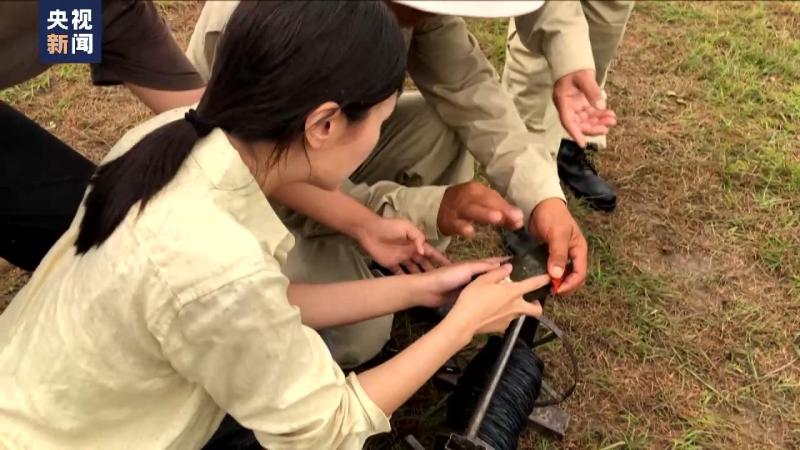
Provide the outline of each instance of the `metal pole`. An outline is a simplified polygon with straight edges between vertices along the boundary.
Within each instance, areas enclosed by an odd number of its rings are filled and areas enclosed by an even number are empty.
[[[492,370],[488,385],[481,397],[475,412],[471,418],[467,431],[467,438],[475,438],[487,411],[492,398],[501,378],[524,323],[526,316],[520,316],[513,324],[511,332],[506,334],[501,352]]]

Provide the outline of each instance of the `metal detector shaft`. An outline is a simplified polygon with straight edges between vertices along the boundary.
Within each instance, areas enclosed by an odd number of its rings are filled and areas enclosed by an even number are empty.
[[[467,431],[467,438],[475,438],[477,435],[490,403],[502,376],[513,349],[525,322],[524,314],[514,321],[513,327],[510,333],[506,334],[500,354],[493,367],[488,385],[482,395],[480,399],[475,412],[471,418]]]

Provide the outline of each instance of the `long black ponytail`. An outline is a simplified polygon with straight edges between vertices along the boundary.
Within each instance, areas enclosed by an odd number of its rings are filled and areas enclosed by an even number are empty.
[[[235,10],[226,27],[218,47],[210,80],[196,111],[190,110],[185,118],[164,125],[148,134],[122,156],[99,167],[92,180],[75,246],[79,255],[103,243],[124,219],[132,207],[140,202],[140,213],[150,200],[173,179],[198,140],[217,127],[248,142],[267,140],[277,142],[271,156],[280,157],[287,150],[290,142],[302,133],[307,114],[326,101],[336,102],[349,120],[358,121],[373,106],[399,90],[404,80],[406,49],[396,20],[381,1],[332,1],[243,1]]]

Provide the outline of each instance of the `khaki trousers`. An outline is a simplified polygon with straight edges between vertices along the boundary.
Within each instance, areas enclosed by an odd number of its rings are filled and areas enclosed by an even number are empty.
[[[568,134],[562,129],[556,108],[552,100],[554,82],[547,61],[543,55],[533,53],[524,46],[515,32],[514,19],[509,22],[509,39],[502,79],[502,84],[512,95],[516,106],[528,129],[539,137],[555,155],[562,137],[569,139]],[[581,4],[588,24],[593,56],[595,62],[598,85],[604,87],[609,65],[624,34],[626,25],[634,5],[633,1],[612,1],[582,0]],[[605,148],[605,135],[589,139],[601,148]]]
[[[363,203],[397,188],[398,184],[412,187],[455,184],[471,180],[474,174],[474,161],[454,132],[441,122],[438,116],[417,92],[402,94],[394,113],[384,124],[379,142],[372,154],[341,188]],[[282,217],[296,239],[296,244],[289,256],[283,270],[292,282],[327,283],[372,278],[368,266],[368,259],[353,240],[300,215],[283,212]],[[344,368],[354,367],[376,356],[390,337],[393,316],[390,315],[354,324],[321,331],[335,360]]]

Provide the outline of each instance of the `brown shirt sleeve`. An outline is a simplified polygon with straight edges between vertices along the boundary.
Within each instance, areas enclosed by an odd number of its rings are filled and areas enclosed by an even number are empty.
[[[194,89],[204,86],[204,82],[172,36],[171,32],[151,1],[147,0],[103,0],[103,15],[104,19],[102,60],[100,64],[92,65],[92,81],[97,86],[122,84],[126,82],[153,89],[179,91]]]

